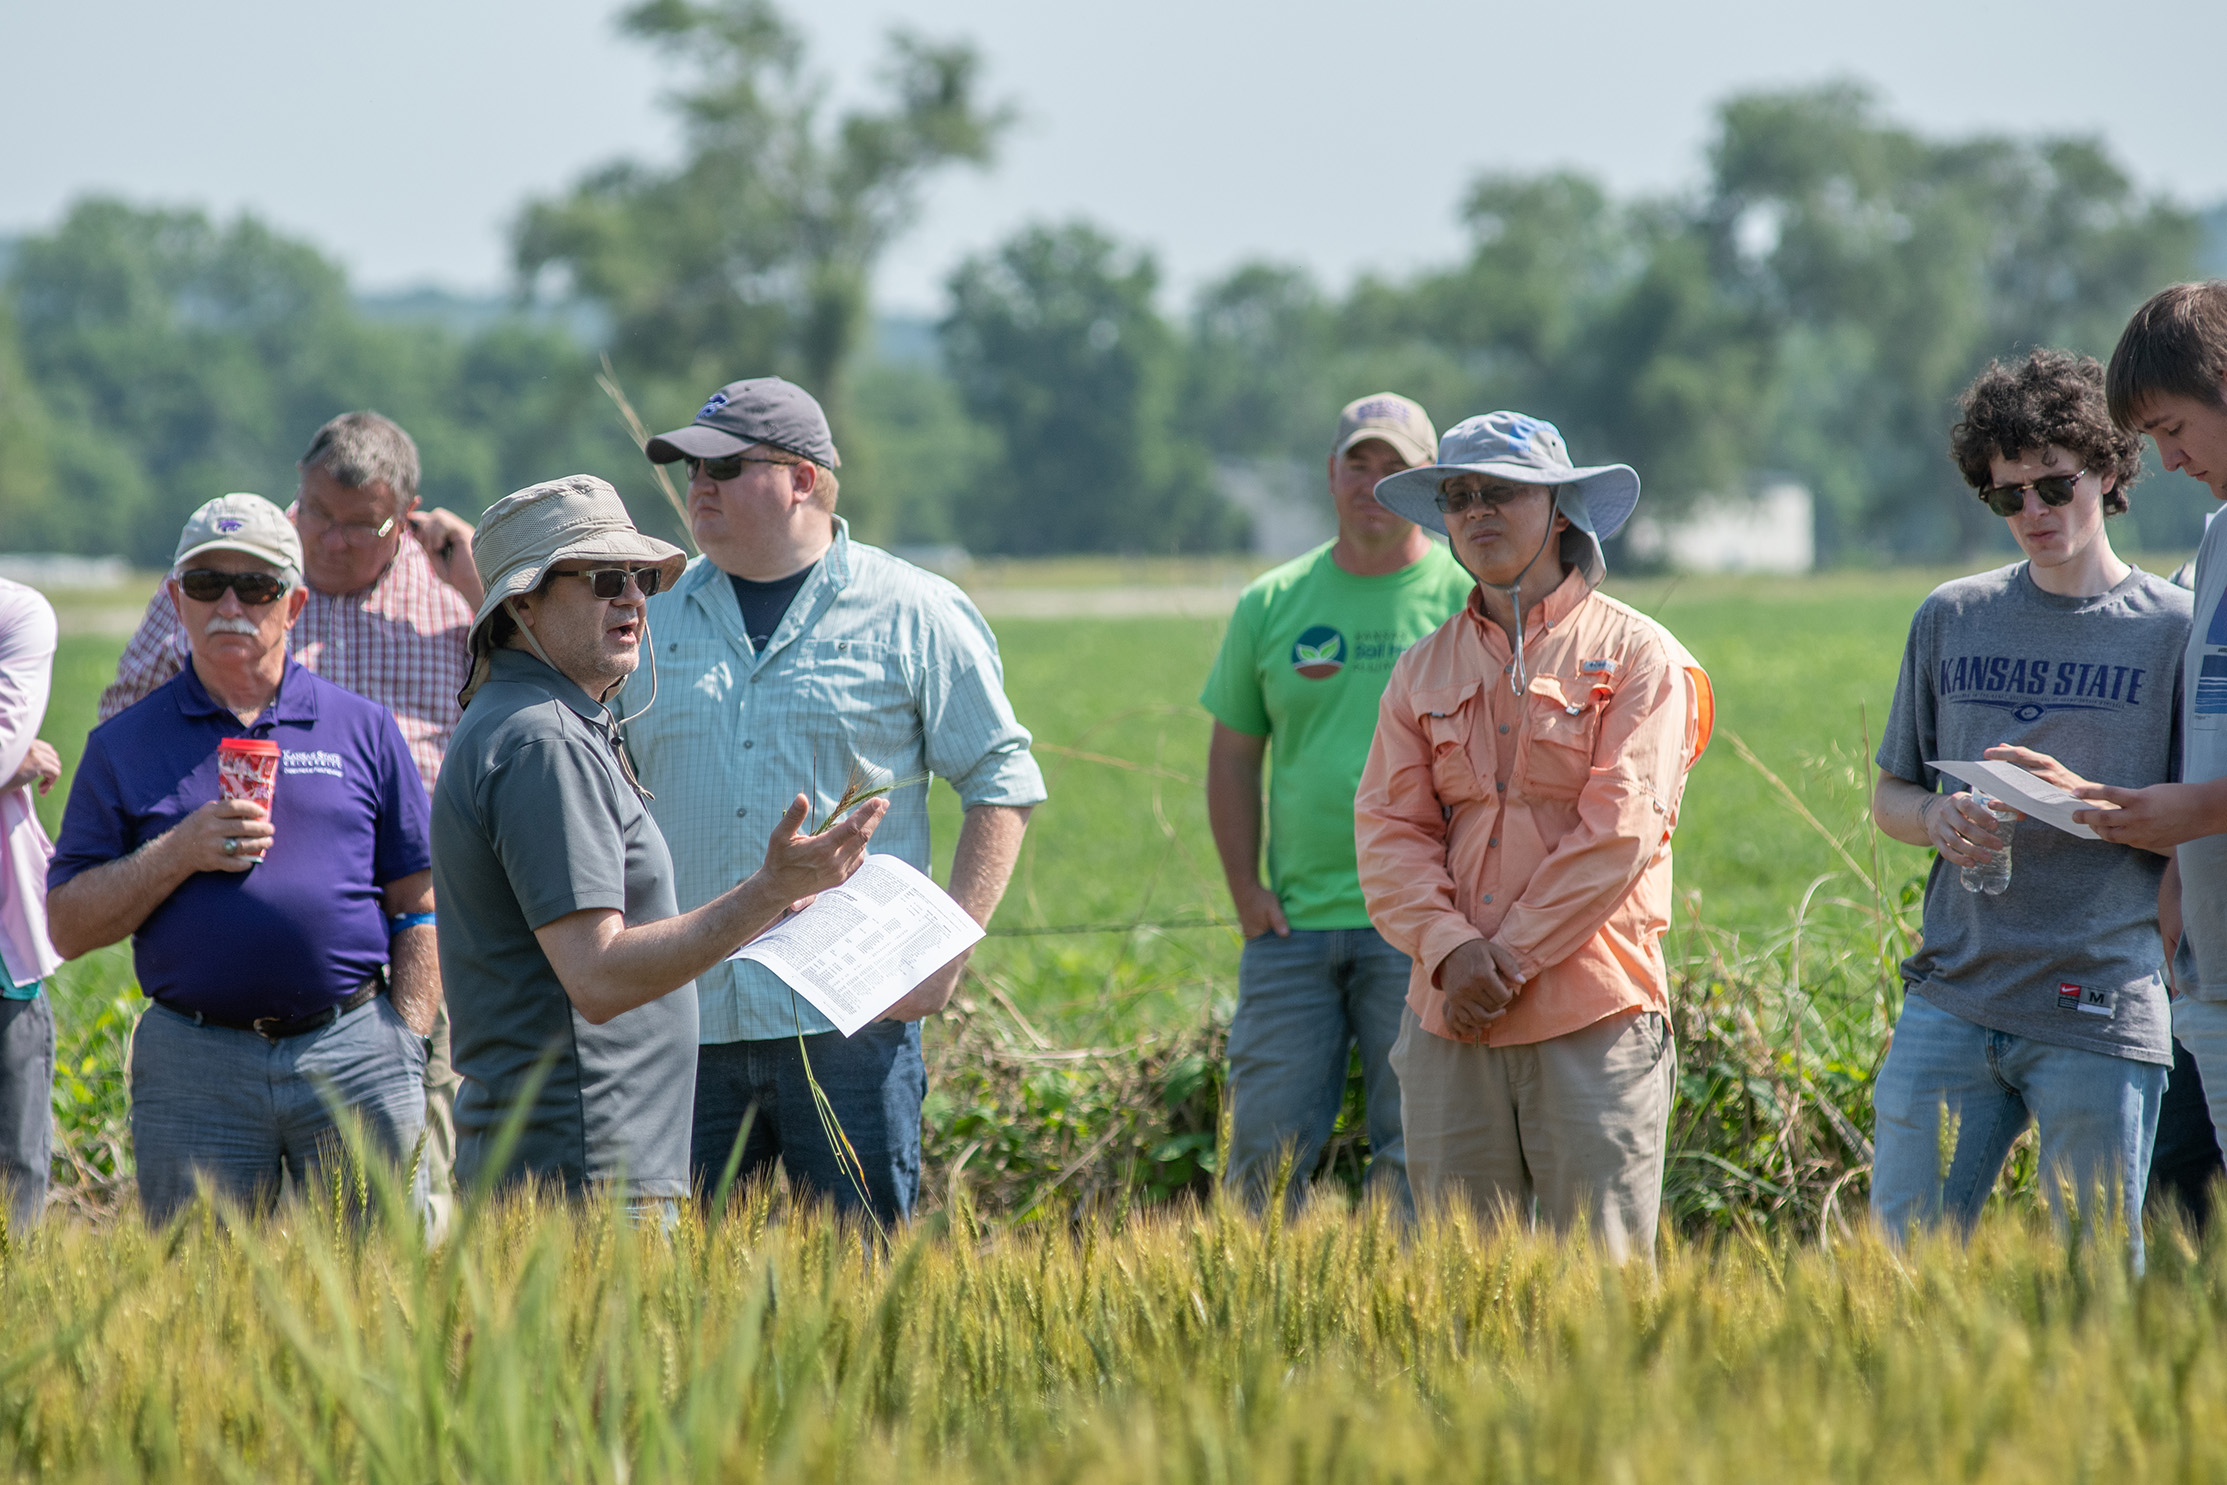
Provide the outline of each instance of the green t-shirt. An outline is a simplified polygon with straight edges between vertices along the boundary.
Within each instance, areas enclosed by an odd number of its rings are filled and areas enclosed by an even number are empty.
[[[1424,558],[1394,574],[1358,577],[1336,566],[1329,544],[1262,575],[1242,594],[1200,700],[1215,717],[1231,730],[1271,739],[1267,853],[1270,883],[1295,929],[1363,928],[1369,922],[1357,877],[1353,803],[1373,736],[1381,694],[1397,657],[1460,609],[1475,583],[1442,545],[1434,543]]]

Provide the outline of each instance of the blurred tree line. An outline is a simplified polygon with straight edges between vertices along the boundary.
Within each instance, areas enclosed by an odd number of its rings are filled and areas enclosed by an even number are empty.
[[[780,372],[826,400],[844,456],[843,510],[868,540],[961,543],[979,553],[1214,551],[1244,544],[1247,520],[1219,491],[1232,466],[1283,473],[1296,498],[1320,498],[1320,462],[1338,405],[1385,386],[1419,397],[1442,424],[1509,405],[1558,421],[1579,460],[1633,462],[1659,509],[1744,490],[1764,471],[1795,475],[1817,494],[1820,555],[1846,563],[1976,554],[2005,544],[1944,457],[1956,391],[1992,357],[2050,343],[2106,355],[2127,312],[2157,286],[2222,266],[2196,214],[2143,192],[2093,139],[1925,138],[1892,122],[1853,84],[1738,96],[1721,105],[1702,183],[1683,195],[1621,201],[1580,173],[1480,176],[1458,206],[1470,241],[1463,260],[1401,279],[1365,277],[1340,294],[1276,262],[1241,264],[1170,313],[1152,252],[1082,221],[1033,225],[958,266],[924,354],[875,355],[868,291],[873,270],[939,171],[991,162],[1011,112],[986,97],[972,48],[893,33],[874,100],[832,115],[796,32],[766,0],[647,0],[620,24],[673,60],[686,149],[670,169],[618,161],[516,218],[511,312],[468,330],[367,316],[331,259],[256,222],[93,199],[15,247],[0,286],[0,546],[166,557],[182,514],[210,495],[244,487],[283,497],[310,432],[336,410],[375,406],[410,427],[424,451],[426,499],[473,515],[511,488],[581,468],[613,477],[648,527],[675,525],[594,378],[605,353],[652,428],[687,420],[707,390],[736,376]],[[2204,501],[2176,479],[2138,493],[2127,547],[2193,546]]]

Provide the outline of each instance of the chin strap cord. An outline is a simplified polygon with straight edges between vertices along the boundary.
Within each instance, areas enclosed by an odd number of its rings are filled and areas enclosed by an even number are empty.
[[[652,693],[642,708],[614,722],[610,734],[611,747],[628,782],[644,800],[655,799],[655,795],[640,782],[619,730],[648,711],[654,704],[657,694],[657,673],[645,602],[641,613],[642,639],[640,648],[649,655]],[[523,621],[510,598],[505,598],[503,603],[533,653],[554,671],[564,674],[541,646],[530,628]]]
[[[1516,615],[1512,634],[1513,658],[1510,674],[1511,692],[1517,696],[1522,696],[1528,683],[1524,653],[1524,616],[1520,598],[1520,585],[1556,535],[1551,514],[1539,547],[1513,582],[1505,585],[1488,582],[1480,577],[1477,582],[1502,594],[1508,599]]]

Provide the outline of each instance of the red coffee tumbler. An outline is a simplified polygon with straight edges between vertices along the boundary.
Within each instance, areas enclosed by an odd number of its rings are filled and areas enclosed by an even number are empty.
[[[268,740],[243,738],[223,738],[218,747],[219,798],[227,800],[247,800],[262,806],[267,812],[272,808],[281,751],[276,743]]]

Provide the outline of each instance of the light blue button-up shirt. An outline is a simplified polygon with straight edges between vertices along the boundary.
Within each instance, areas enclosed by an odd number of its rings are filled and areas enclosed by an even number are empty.
[[[770,833],[798,792],[811,795],[815,823],[839,800],[857,767],[875,784],[898,783],[870,848],[927,871],[931,859],[927,797],[930,774],[948,779],[964,805],[1033,806],[1047,795],[1025,731],[1006,700],[995,636],[958,587],[871,546],[853,542],[838,517],[833,545],[797,593],[762,654],[749,643],[732,585],[723,571],[699,556],[674,587],[649,603],[650,643],[659,675],[656,703],[626,728],[629,745],[675,864],[677,900],[684,913],[728,890],[761,866]],[[730,959],[697,980],[704,1044],[832,1030],[832,1025],[763,965]],[[650,677],[645,666],[630,681],[620,714],[640,705]]]

